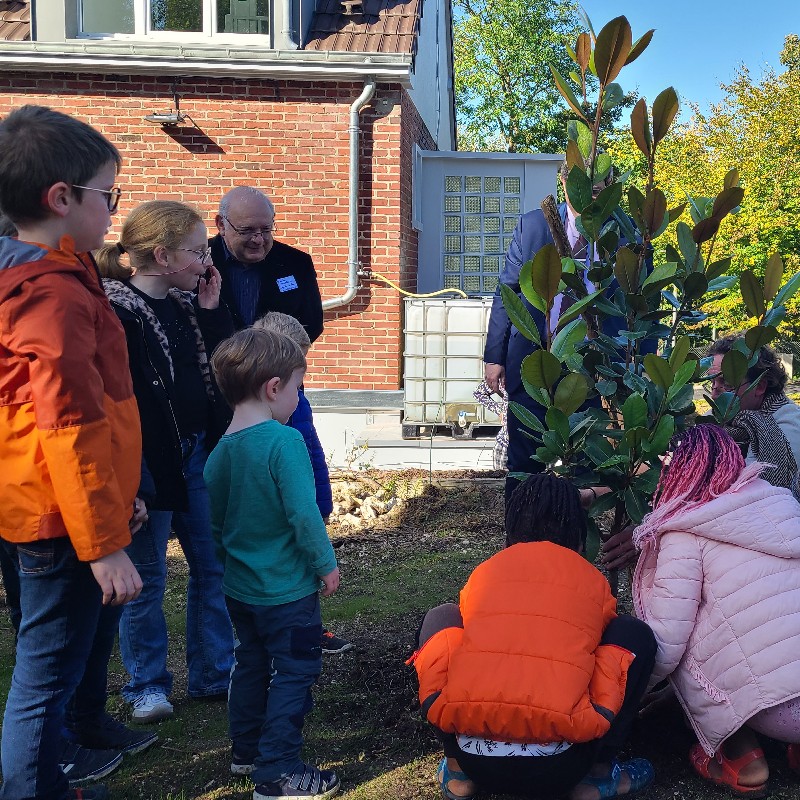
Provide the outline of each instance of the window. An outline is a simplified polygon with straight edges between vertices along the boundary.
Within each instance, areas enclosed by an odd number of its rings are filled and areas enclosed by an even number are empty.
[[[130,35],[173,34],[209,36],[228,34],[265,36],[269,34],[269,0],[80,0],[81,10],[81,32],[90,36],[109,35]]]

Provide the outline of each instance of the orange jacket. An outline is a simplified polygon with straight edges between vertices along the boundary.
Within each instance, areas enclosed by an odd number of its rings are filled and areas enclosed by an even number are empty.
[[[117,316],[110,308],[91,257],[74,253],[71,239],[64,237],[58,250],[0,237],[0,481],[0,538],[20,543],[68,535],[80,559],[88,562],[121,549],[130,542],[129,520],[141,473],[141,440],[138,412],[132,389],[125,338]]]
[[[443,629],[426,642],[413,661],[419,676],[421,703],[439,692],[426,713],[430,722],[446,732],[524,743],[581,742],[597,739],[608,730],[612,716],[621,708],[631,653],[619,647],[599,644],[603,631],[616,614],[616,602],[603,575],[575,552],[549,542],[521,543],[506,549],[479,565],[472,573],[459,598],[464,627]]]

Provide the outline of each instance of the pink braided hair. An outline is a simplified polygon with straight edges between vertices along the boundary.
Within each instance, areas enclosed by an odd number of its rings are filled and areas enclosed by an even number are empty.
[[[634,542],[639,549],[643,542],[655,535],[675,515],[695,508],[728,491],[736,490],[760,474],[765,465],[757,463],[746,466],[740,447],[727,432],[717,425],[699,424],[676,436],[672,448],[672,457],[669,465],[663,467],[653,502],[653,511],[645,517],[634,533]]]

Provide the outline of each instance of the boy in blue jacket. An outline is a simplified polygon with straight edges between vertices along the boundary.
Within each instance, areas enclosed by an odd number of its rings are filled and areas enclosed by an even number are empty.
[[[326,524],[333,509],[333,501],[328,467],[324,451],[314,425],[312,409],[301,386],[297,408],[286,423],[301,433],[307,447],[314,474],[317,505]],[[311,345],[311,341],[304,327],[295,317],[279,312],[269,312],[254,323],[253,327],[277,332],[287,336],[295,342],[306,357]],[[321,645],[323,654],[340,654],[353,649],[354,645],[350,642],[333,634],[327,628],[323,628]]]

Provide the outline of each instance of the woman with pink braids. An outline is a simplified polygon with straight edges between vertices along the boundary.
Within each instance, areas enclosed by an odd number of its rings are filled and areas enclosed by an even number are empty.
[[[691,765],[702,778],[747,797],[764,797],[769,770],[755,732],[789,743],[789,763],[800,773],[800,506],[788,488],[776,487],[759,478],[763,464],[746,465],[739,446],[719,427],[703,424],[682,433],[662,474],[654,499],[654,509],[634,532],[634,540],[641,553],[633,579],[633,597],[637,615],[652,628],[659,646],[650,686],[668,677],[700,742],[690,750]]]

